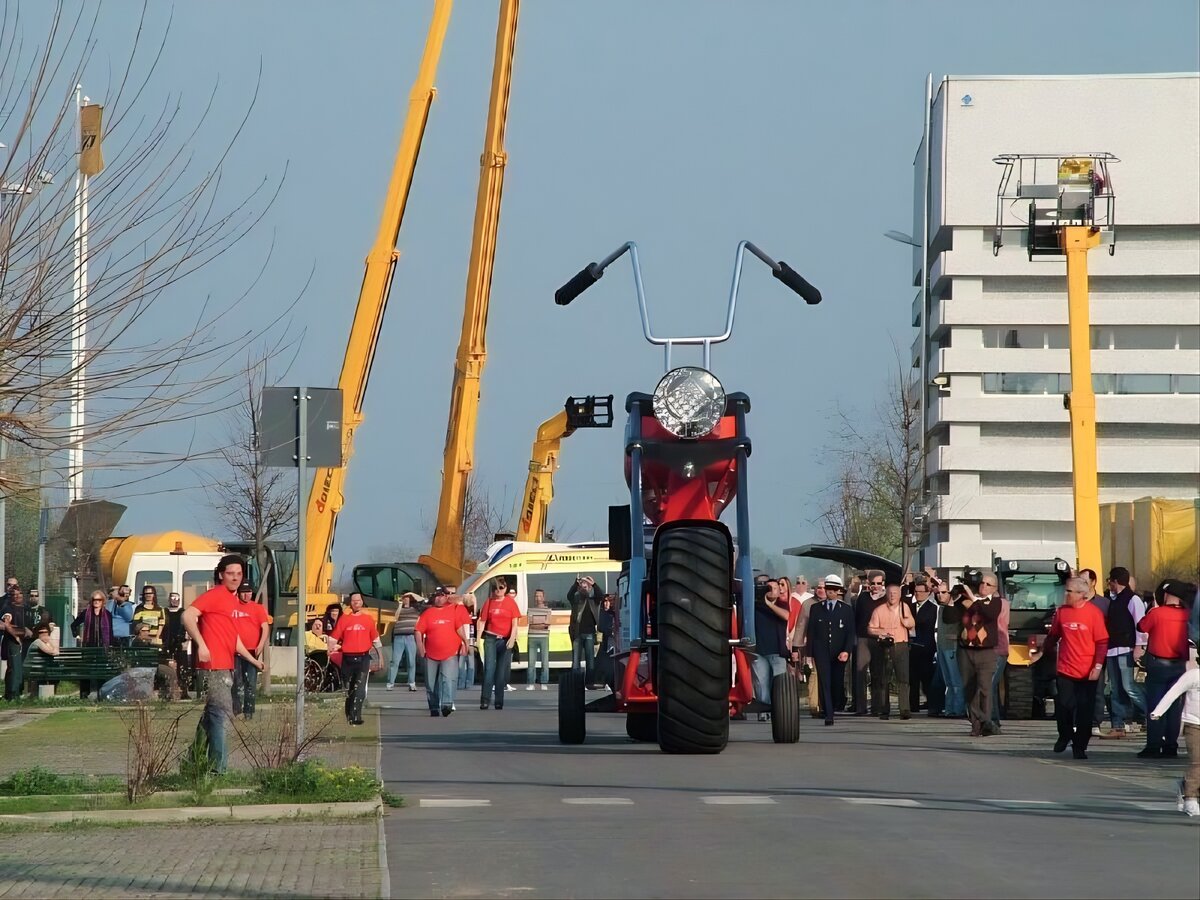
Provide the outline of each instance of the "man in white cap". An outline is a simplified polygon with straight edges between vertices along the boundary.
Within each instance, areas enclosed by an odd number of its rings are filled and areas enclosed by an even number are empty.
[[[824,580],[826,598],[824,602],[814,603],[808,616],[805,638],[805,655],[812,660],[818,678],[821,710],[826,726],[834,724],[834,711],[845,708],[844,671],[855,644],[855,625],[852,608],[840,601],[844,584],[839,576],[830,573]]]

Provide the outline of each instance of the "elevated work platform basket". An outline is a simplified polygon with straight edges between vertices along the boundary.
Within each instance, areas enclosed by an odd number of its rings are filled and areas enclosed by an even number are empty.
[[[1111,153],[1047,154],[1042,153],[1013,153],[996,156],[993,161],[1003,168],[997,192],[993,253],[998,256],[1006,229],[1021,229],[1027,233],[1029,257],[1062,256],[1061,236],[1063,227],[1074,225],[1090,227],[1100,234],[1111,255],[1115,252],[1115,198],[1108,164],[1120,161]]]

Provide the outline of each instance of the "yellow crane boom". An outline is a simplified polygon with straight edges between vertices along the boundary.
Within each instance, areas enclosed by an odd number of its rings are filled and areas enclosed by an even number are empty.
[[[436,91],[433,83],[452,9],[452,0],[436,0],[416,80],[409,96],[408,112],[397,151],[376,236],[366,258],[364,275],[338,383],[344,397],[343,467],[317,468],[308,501],[306,527],[301,550],[305,555],[309,581],[308,609],[338,599],[329,595],[332,575],[331,555],[337,518],[344,504],[345,466],[352,456],[354,435],[363,418],[363,402],[399,254],[397,242],[428,117]]]
[[[495,56],[470,255],[461,338],[456,355],[444,455],[440,499],[430,554],[420,557],[420,562],[430,568],[442,584],[459,584],[464,577],[464,506],[472,469],[482,373],[486,362],[486,331],[506,158],[504,139],[520,0],[501,0]]]
[[[553,498],[553,477],[558,465],[558,456],[562,439],[571,435],[577,428],[592,427],[612,427],[612,394],[605,397],[569,397],[563,410],[540,424],[533,443],[528,475],[515,533],[516,541],[541,542],[547,540],[548,511]]]

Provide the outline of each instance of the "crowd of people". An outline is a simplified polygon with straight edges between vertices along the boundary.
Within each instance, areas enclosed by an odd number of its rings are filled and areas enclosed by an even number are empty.
[[[1001,731],[1000,689],[1009,654],[1010,606],[995,572],[978,572],[951,585],[928,569],[899,580],[869,569],[844,582],[836,573],[809,583],[759,575],[754,588],[757,649],[751,668],[755,697],[763,710],[770,708],[772,679],[791,670],[806,682],[811,714],[832,727],[838,714],[891,718],[893,688],[901,721],[923,711],[931,717],[966,718],[972,737],[985,738]],[[1194,658],[1200,625],[1197,585],[1178,579],[1163,580],[1154,591],[1140,594],[1128,569],[1113,567],[1101,592],[1096,572],[1084,568],[1065,580],[1063,603],[1047,618],[1045,640],[1031,642],[1031,662],[1052,665],[1052,685],[1034,703],[1053,701],[1058,736],[1053,749],[1085,760],[1091,738],[1116,741],[1144,732],[1140,759],[1175,759],[1181,735],[1186,742],[1191,769],[1180,787],[1180,808],[1200,816],[1200,679]],[[270,615],[255,599],[241,557],[230,555],[216,568],[217,585],[185,608],[174,591],[162,608],[154,585],[145,586],[136,605],[126,584],[95,592],[69,626],[78,646],[98,648],[153,647],[159,651],[155,683],[164,698],[185,699],[203,689],[206,707],[199,727],[215,772],[225,767],[225,731],[232,716],[254,717],[257,680],[270,634]],[[522,614],[510,585],[498,577],[481,607],[474,595],[439,586],[428,600],[410,592],[398,600],[385,688],[392,691],[403,668],[411,692],[421,669],[431,717],[448,717],[456,708],[456,694],[475,683],[477,657],[481,674],[480,710],[503,709]],[[383,647],[375,615],[364,610],[364,598],[357,591],[313,620],[304,639],[308,654],[336,670],[346,689],[345,715],[349,724],[360,725],[369,674],[383,668]],[[24,663],[30,655],[59,656],[61,634],[34,589],[27,600],[16,578],[8,578],[0,608],[0,647],[6,701],[22,696]],[[613,596],[601,594],[593,579],[580,575],[568,592],[573,665],[584,670],[589,686],[612,688]],[[539,589],[527,608],[527,690],[548,689],[551,611]],[[83,680],[79,696],[95,697],[99,685]]]
[[[810,713],[832,727],[837,713],[891,718],[893,687],[902,721],[924,709],[929,716],[967,719],[972,737],[984,738],[1001,732],[1000,691],[1009,654],[1010,606],[996,574],[987,570],[950,585],[929,568],[901,579],[888,579],[881,570],[868,570],[853,577],[847,587],[836,573],[816,581],[810,592],[807,581],[758,575],[755,586],[757,655],[751,667],[756,699],[769,707],[772,678],[789,666],[807,683]],[[1044,641],[1034,641],[1030,658],[1053,665],[1052,685],[1038,703],[1053,699],[1058,737],[1053,749],[1084,761],[1091,737],[1117,741],[1144,730],[1145,744],[1136,755],[1142,759],[1176,759],[1181,734],[1188,743],[1189,775],[1180,786],[1180,809],[1200,816],[1200,685],[1196,676],[1195,647],[1200,637],[1200,614],[1195,583],[1166,578],[1152,593],[1140,594],[1128,569],[1115,566],[1108,574],[1105,592],[1098,591],[1098,574],[1086,568],[1070,576],[1063,585],[1064,603],[1049,614]]]

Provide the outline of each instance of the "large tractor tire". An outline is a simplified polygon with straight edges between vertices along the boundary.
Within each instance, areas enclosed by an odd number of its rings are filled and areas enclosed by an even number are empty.
[[[774,743],[795,743],[799,741],[800,729],[798,680],[790,672],[774,676],[771,685],[771,715],[772,735]]]
[[[558,684],[558,719],[559,739],[562,744],[580,744],[584,742],[586,735],[585,706],[585,672],[578,668],[571,668],[560,673]]]
[[[731,669],[730,626],[731,615],[732,553],[726,535],[720,530],[701,527],[681,527],[668,530],[657,542],[657,574],[656,597],[659,645],[657,654],[658,742],[663,752],[695,754],[721,753],[728,740]]]
[[[1012,720],[1026,720],[1033,717],[1033,670],[1031,666],[1021,666],[1007,665],[1004,673],[1005,693],[1004,718]]]
[[[658,742],[658,718],[656,712],[629,712],[626,718],[626,725],[627,735],[633,740],[639,742]]]

